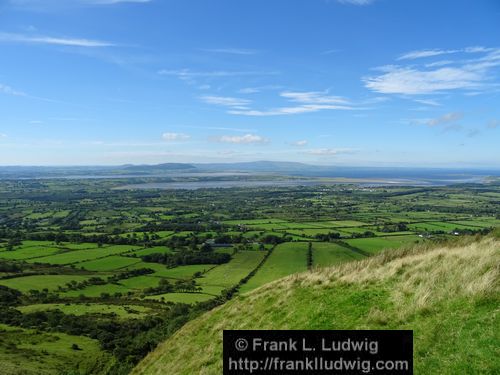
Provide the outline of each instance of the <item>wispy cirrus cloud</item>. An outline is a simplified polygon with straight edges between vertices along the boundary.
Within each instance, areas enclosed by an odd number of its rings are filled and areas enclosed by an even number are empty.
[[[434,49],[430,50],[417,50],[406,53],[400,56],[397,60],[406,60],[410,59],[410,60],[422,58],[431,57],[448,54],[453,54],[459,52],[463,50],[447,50],[437,49]]]
[[[350,148],[320,148],[316,149],[310,149],[304,152],[311,155],[326,156],[333,156],[341,154],[348,154],[353,153],[357,150]]]
[[[217,126],[191,126],[187,125],[189,126],[182,126],[185,128],[199,129],[208,130],[219,130],[235,132],[244,133],[254,132],[255,130],[254,129],[240,128],[229,127]]]
[[[11,87],[11,86],[0,83],[0,94],[2,94],[19,97],[30,99],[39,100],[47,102],[56,103],[61,103],[60,101],[42,97],[30,95],[27,93]]]
[[[459,112],[450,112],[442,115],[438,117],[432,118],[425,118],[413,119],[409,122],[416,125],[423,125],[427,126],[431,128],[441,128],[443,132],[458,131],[464,130],[463,126],[457,123],[460,120],[464,117],[463,113]]]
[[[258,53],[259,51],[252,49],[232,48],[204,48],[199,50],[211,53],[231,54],[234,55],[254,55]]]
[[[492,129],[496,129],[496,128],[500,127],[500,120],[493,120],[488,123],[488,128]]]
[[[236,136],[224,135],[213,139],[217,142],[225,143],[240,144],[257,144],[268,143],[269,139],[266,138],[255,134],[249,134],[251,133],[240,136]]]
[[[247,88],[243,88],[238,91],[239,93],[244,94],[252,94],[257,93],[261,91],[259,88],[255,87],[249,87]]]
[[[251,101],[247,99],[231,97],[215,96],[206,95],[199,98],[206,103],[215,105],[228,107],[236,109],[247,109],[249,104],[251,104]]]
[[[163,69],[158,71],[158,75],[173,76],[182,79],[204,77],[214,78],[219,77],[224,78],[224,77],[247,76],[270,75],[274,75],[278,72],[254,71],[226,71],[222,70],[208,71],[195,71],[188,69],[179,69],[175,70]]]
[[[312,91],[308,92],[285,91],[280,93],[280,97],[294,103],[296,105],[279,107],[264,110],[248,108],[236,108],[234,105],[227,113],[238,115],[258,117],[261,116],[273,116],[288,115],[308,113],[324,110],[350,110],[354,108],[347,99],[339,96],[333,96],[329,95],[325,92]],[[246,103],[245,106],[247,106],[251,103]]]
[[[153,1],[154,0],[80,0],[81,2],[90,4],[103,5],[117,4],[124,3],[149,3]]]
[[[245,94],[253,94],[269,90],[278,90],[283,88],[282,86],[276,85],[262,85],[264,86],[249,87],[241,88],[238,92],[238,93]]]
[[[415,102],[426,105],[431,106],[441,106],[441,103],[433,99],[414,99]]]
[[[375,0],[337,0],[339,3],[344,4],[359,5],[357,6],[368,5],[373,4]]]
[[[395,94],[418,95],[460,89],[476,89],[480,87],[485,79],[481,72],[460,68],[454,68],[450,67],[427,71],[420,70],[412,67],[394,67],[393,69],[379,76],[364,78],[365,86],[373,91],[386,94]]]
[[[307,145],[308,143],[308,141],[306,140],[299,140],[297,141],[291,142],[290,145],[297,147],[302,147]]]
[[[473,53],[490,52],[496,50],[493,48],[489,48],[481,46],[473,46],[469,47],[460,49],[431,49],[417,50],[411,51],[400,56],[399,56],[397,60],[412,60],[417,59],[437,56],[450,54],[463,53]]]
[[[477,55],[473,58],[455,60],[445,66],[428,64],[424,65],[389,65],[378,68],[382,73],[378,75],[365,77],[363,79],[365,86],[373,91],[386,94],[420,95],[461,90],[479,93],[500,86],[496,74],[500,65],[500,48],[475,47],[469,47],[461,50],[433,51],[415,51],[406,55],[415,57],[425,55],[460,52]]]
[[[46,11],[52,9],[62,8],[74,6],[90,5],[96,5],[94,6],[103,5],[113,5],[127,3],[149,3],[154,0],[74,0],[70,1],[54,0],[7,0],[7,3],[17,8],[32,10],[41,10]]]
[[[449,112],[435,118],[426,118],[416,119],[410,120],[410,123],[417,125],[424,125],[430,128],[439,129],[442,134],[453,133],[461,133],[465,136],[469,138],[475,137],[481,134],[482,130],[476,127],[465,126],[459,122],[464,116],[462,112]]]
[[[295,102],[311,104],[349,104],[348,100],[342,97],[338,96],[332,96],[327,94],[327,92],[319,92],[315,91],[309,92],[294,92],[286,91],[279,94],[283,97]]]
[[[272,116],[289,115],[309,113],[315,112],[323,110],[347,110],[352,108],[344,106],[330,105],[323,105],[305,104],[300,106],[288,107],[283,107],[266,110],[231,110],[227,113],[238,115],[251,116],[255,117],[266,116]]]
[[[191,137],[190,135],[182,133],[168,132],[166,132],[162,134],[162,139],[167,142],[180,142],[189,140]]]
[[[443,115],[439,117],[431,119],[427,121],[427,125],[432,126],[436,126],[453,122],[455,122],[463,118],[463,114],[460,112],[451,112]]]
[[[190,85],[197,85],[199,89],[208,89],[212,86],[206,84],[217,79],[222,79],[234,77],[246,77],[275,75],[279,72],[269,71],[254,71],[248,70],[244,71],[226,70],[195,71],[186,68],[184,69],[160,69],[157,73],[162,76],[170,76],[175,77]]]
[[[60,37],[28,35],[22,34],[5,33],[1,32],[0,35],[0,42],[9,43],[16,43],[39,44],[57,45],[79,47],[88,47],[92,48],[99,47],[107,47],[116,46],[116,44],[109,42],[105,41],[88,39],[76,38]]]
[[[0,83],[0,93],[7,94],[5,95],[20,96],[27,96],[27,94],[21,91],[15,89],[7,85]]]
[[[322,50],[321,55],[328,55],[340,52],[342,50],[338,49],[331,49],[323,51]]]

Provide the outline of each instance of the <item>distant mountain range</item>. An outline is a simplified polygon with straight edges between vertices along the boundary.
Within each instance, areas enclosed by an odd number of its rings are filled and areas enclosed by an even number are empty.
[[[460,181],[469,181],[475,177],[494,176],[500,176],[500,169],[485,169],[431,168],[387,167],[357,167],[312,165],[296,162],[268,161],[255,161],[251,162],[223,163],[166,163],[150,165],[146,164],[129,164],[117,166],[67,166],[63,167],[31,166],[12,166],[0,167],[0,178],[4,179],[13,178],[70,178],[80,177],[84,178],[127,177],[149,176],[154,177],[168,176],[173,174],[214,173],[218,172],[227,173],[271,174],[310,177],[361,178],[404,179],[434,179]]]
[[[135,171],[142,171],[146,170],[155,171],[169,171],[176,170],[174,171],[185,170],[190,170],[197,169],[197,167],[191,164],[181,163],[161,163],[163,164],[148,165],[144,165],[146,164],[140,165],[128,164],[121,167],[110,167],[116,169],[121,169]]]

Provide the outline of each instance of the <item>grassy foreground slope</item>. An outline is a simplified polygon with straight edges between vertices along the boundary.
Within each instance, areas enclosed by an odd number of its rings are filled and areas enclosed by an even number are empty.
[[[415,355],[415,374],[495,374],[500,370],[500,358],[498,350],[500,342],[500,322],[497,314],[500,301],[499,271],[500,259],[500,240],[490,237],[477,242],[465,242],[433,248],[420,246],[415,248],[389,251],[365,260],[293,275],[265,285],[251,293],[242,295],[190,322],[150,354],[134,369],[133,374],[204,374],[222,374],[222,329],[414,329]]]

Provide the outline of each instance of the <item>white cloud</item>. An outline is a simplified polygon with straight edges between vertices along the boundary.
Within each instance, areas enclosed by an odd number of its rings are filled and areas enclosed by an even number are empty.
[[[308,141],[306,140],[299,140],[297,141],[289,143],[294,146],[301,147],[302,147],[308,144]]]
[[[79,0],[84,3],[94,4],[99,5],[97,4],[107,5],[111,4],[128,3],[148,3],[154,1],[152,0]]]
[[[441,104],[435,100],[431,99],[414,99],[414,101],[425,105],[434,106],[441,106]]]
[[[254,87],[247,87],[238,91],[241,94],[254,94],[261,91],[258,88]]]
[[[326,50],[321,53],[321,55],[328,55],[340,52],[340,49],[328,49],[330,50]]]
[[[109,42],[103,41],[86,39],[70,38],[64,38],[45,36],[37,36],[17,34],[5,33],[0,33],[0,42],[17,43],[44,44],[55,45],[59,45],[81,47],[106,47],[115,46],[115,44]]]
[[[271,116],[288,115],[315,112],[322,110],[350,110],[355,108],[350,106],[348,101],[344,98],[337,96],[332,96],[328,95],[324,92],[294,92],[287,91],[280,93],[280,97],[287,99],[292,102],[299,103],[299,105],[275,108],[264,110],[234,108],[227,112],[234,115],[254,116]]]
[[[293,92],[285,91],[279,95],[283,97],[295,102],[317,104],[347,104],[349,103],[345,98],[337,96],[329,96],[322,92]]]
[[[460,52],[463,50],[448,50],[434,49],[432,50],[418,50],[409,52],[400,56],[398,59],[399,60],[416,59],[437,56],[447,54],[451,54]]]
[[[190,139],[191,137],[192,136],[182,133],[177,133],[167,132],[162,134],[162,137],[164,141],[171,142],[186,141]]]
[[[378,68],[383,74],[363,78],[366,87],[374,91],[387,94],[420,95],[434,93],[440,93],[453,90],[461,90],[483,92],[499,86],[499,83],[494,81],[496,75],[494,70],[500,66],[500,49],[481,47],[470,47],[460,50],[432,50],[414,51],[400,57],[399,59],[414,59],[426,56],[434,56],[446,53],[458,53],[458,52],[479,54],[483,55],[468,59],[452,61],[440,61],[423,65],[388,65]],[[443,66],[453,64],[453,66]]]
[[[200,77],[206,77],[210,78],[219,77],[248,76],[263,75],[274,75],[278,72],[252,71],[193,71],[189,69],[183,69],[173,70],[163,69],[158,71],[158,74],[162,75],[171,76],[175,76],[181,79],[195,78]]]
[[[27,96],[27,94],[21,91],[16,90],[9,86],[0,83],[0,93],[16,96]]]
[[[59,7],[63,7],[85,5],[112,5],[124,3],[148,3],[154,0],[74,0],[70,1],[54,0],[9,0],[9,3],[14,6],[21,8],[22,7],[30,9],[34,9],[47,10],[48,8]]]
[[[0,139],[5,138],[7,138],[7,135],[3,133],[0,133]]]
[[[250,100],[246,99],[230,97],[214,96],[201,96],[201,100],[207,103],[216,105],[223,106],[240,109],[246,109],[251,102]]]
[[[277,90],[282,88],[282,86],[274,85],[263,85],[265,86],[252,87],[248,87],[238,90],[239,93],[244,94],[251,94],[258,93],[265,90]]]
[[[471,129],[467,132],[466,136],[470,138],[475,137],[481,134],[481,131],[478,129]]]
[[[335,156],[335,155],[352,153],[355,151],[354,149],[346,148],[330,149],[332,148],[321,148],[317,149],[311,149],[306,151],[306,153],[313,155],[326,156]]]
[[[199,129],[210,130],[220,130],[245,133],[256,131],[254,129],[236,128],[227,127],[223,127],[215,126],[217,127],[211,126],[182,126],[185,128]]]
[[[431,67],[435,67],[449,65],[454,63],[454,61],[450,60],[441,60],[430,63],[424,65],[429,68]]]
[[[463,118],[463,113],[459,112],[451,112],[435,118],[425,118],[409,120],[414,124],[421,125],[425,125],[430,127],[434,127],[442,125],[445,125],[448,130],[451,130],[461,128],[461,125],[453,124]]]
[[[261,91],[259,88],[254,88],[248,87],[250,88],[243,88],[238,91],[239,93],[246,94],[250,94],[257,93]]]
[[[402,94],[413,95],[426,94],[443,91],[459,89],[470,89],[479,88],[485,79],[484,75],[480,72],[464,68],[455,68],[449,67],[426,71],[420,70],[410,67],[396,67],[391,71],[376,77],[368,77],[364,79],[366,87],[376,92],[388,94]]]
[[[457,49],[445,50],[441,49],[421,50],[417,50],[409,52],[400,56],[397,60],[415,59],[431,57],[448,54],[463,53],[484,53],[494,51],[494,48],[488,48],[481,46],[475,46],[471,47],[467,47],[462,49]],[[443,62],[437,62],[440,63],[449,63],[449,61],[445,61]]]
[[[339,3],[344,4],[360,5],[360,6],[364,5],[368,5],[374,2],[376,0],[337,0]]]
[[[349,110],[354,109],[348,106],[328,105],[314,105],[303,105],[292,107],[284,107],[267,110],[250,110],[252,109],[244,110],[231,110],[227,113],[238,115],[251,116],[257,117],[264,116],[271,116],[288,115],[308,113],[315,112],[322,110]]]
[[[493,129],[498,128],[496,127],[500,127],[500,120],[493,120],[489,122],[488,127],[488,128]]]
[[[459,112],[449,112],[451,113],[444,114],[444,115],[437,118],[431,119],[427,121],[427,125],[431,126],[435,126],[453,122],[457,121],[463,118],[463,114]]]
[[[100,140],[96,140],[92,141],[85,141],[80,143],[83,145],[94,146],[117,147],[123,148],[140,147],[151,147],[162,146],[165,144],[161,142],[152,142],[130,141],[126,140],[122,141],[108,142]]]
[[[243,144],[251,144],[266,143],[269,141],[268,139],[258,135],[252,134],[246,134],[242,136],[233,136],[225,135],[220,137],[216,139],[216,141],[224,143]]]
[[[214,53],[230,54],[239,55],[253,55],[258,53],[258,51],[250,49],[230,48],[215,48],[213,49],[202,49],[202,51]]]

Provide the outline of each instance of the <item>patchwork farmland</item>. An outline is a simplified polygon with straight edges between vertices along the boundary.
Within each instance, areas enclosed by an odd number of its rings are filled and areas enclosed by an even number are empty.
[[[119,182],[82,180],[74,181],[48,180],[40,183],[52,194],[50,199],[26,192],[32,182],[27,181],[15,186],[0,181],[0,219],[0,291],[4,302],[0,331],[4,340],[0,347],[0,362],[13,367],[12,361],[22,361],[28,350],[38,359],[49,353],[50,360],[33,364],[31,371],[50,372],[69,362],[76,369],[100,367],[105,363],[130,368],[160,340],[197,314],[219,305],[239,294],[244,295],[286,276],[364,259],[383,252],[424,243],[439,243],[473,235],[485,235],[500,224],[496,203],[498,186],[444,187],[432,188],[392,187],[363,188],[352,185],[313,187],[172,191],[111,190]],[[97,363],[88,364],[88,356],[95,356]],[[32,330],[33,323],[44,329],[36,332]],[[78,205],[66,203],[69,198],[79,201]],[[33,344],[21,344],[31,335]],[[17,201],[15,210],[8,202]],[[14,353],[7,348],[16,346]]]

